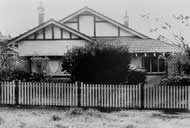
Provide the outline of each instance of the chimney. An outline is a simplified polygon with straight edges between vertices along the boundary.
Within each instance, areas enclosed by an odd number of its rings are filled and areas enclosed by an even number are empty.
[[[124,17],[124,25],[127,27],[129,27],[129,19],[128,12],[126,10]]]
[[[44,21],[44,12],[45,10],[42,4],[42,2],[40,2],[40,6],[38,8],[38,23],[39,25],[43,23]]]

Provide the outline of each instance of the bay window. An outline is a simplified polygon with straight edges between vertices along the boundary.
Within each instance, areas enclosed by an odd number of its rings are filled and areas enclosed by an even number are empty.
[[[159,59],[156,57],[143,57],[142,60],[142,65],[144,69],[145,67],[146,72],[151,73],[160,73],[165,72],[165,61],[163,59]]]

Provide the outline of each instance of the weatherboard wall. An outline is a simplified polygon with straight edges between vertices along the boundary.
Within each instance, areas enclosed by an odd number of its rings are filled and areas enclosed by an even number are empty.
[[[21,41],[18,45],[19,56],[62,56],[66,53],[73,48],[78,47],[84,47],[87,43],[86,41],[82,40],[30,40],[26,41]]]

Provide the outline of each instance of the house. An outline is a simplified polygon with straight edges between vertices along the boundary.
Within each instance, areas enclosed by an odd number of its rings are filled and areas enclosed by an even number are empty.
[[[36,72],[37,70],[36,66],[33,63],[31,57],[48,57],[48,61],[45,69],[47,75],[56,76],[62,76],[65,74],[61,70],[62,58],[67,51],[75,47],[83,47],[99,42],[109,43],[115,45],[127,46],[129,48],[129,52],[132,54],[131,67],[141,69],[146,69],[148,74],[153,75],[164,74],[165,70],[165,64],[164,60],[159,58],[159,56],[168,56],[170,53],[179,51],[178,47],[174,45],[163,42],[158,40],[152,39],[132,29],[125,25],[121,24],[114,20],[92,9],[85,7],[58,21],[51,19],[46,22],[42,22],[44,14],[44,10],[41,6],[39,9],[40,10],[39,17],[41,17],[39,21],[40,24],[36,27],[31,29],[16,37],[11,40],[8,45],[11,48],[17,51],[19,56],[24,57],[30,63],[28,69],[32,72]]]

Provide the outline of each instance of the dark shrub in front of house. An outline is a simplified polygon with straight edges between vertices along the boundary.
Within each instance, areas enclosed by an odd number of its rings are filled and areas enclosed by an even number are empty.
[[[122,46],[122,47],[107,45],[106,46],[98,45],[98,46],[83,48],[78,48],[74,49],[68,53],[66,55],[64,58],[62,68],[72,75],[71,76],[71,77],[73,81],[81,81],[86,83],[115,84],[124,84],[128,83],[133,84],[140,83],[144,82],[146,78],[144,72],[132,71],[129,69],[130,59],[130,55],[127,48]]]
[[[173,86],[178,85],[182,86],[189,85],[190,85],[190,77],[186,76],[172,76],[174,77],[165,78],[160,80],[159,85],[164,85],[162,86],[169,85]]]
[[[145,83],[146,79],[146,73],[142,71],[131,70],[130,72],[129,70],[129,74],[127,84],[134,84]]]
[[[73,49],[71,52],[67,53],[65,57],[64,58],[62,68],[63,66],[63,70],[67,70],[71,75],[72,80],[75,81],[81,81],[87,83],[101,83],[114,84],[125,83],[129,72],[127,71],[129,70],[130,56],[127,48],[111,46],[93,46],[95,47],[79,48]]]

